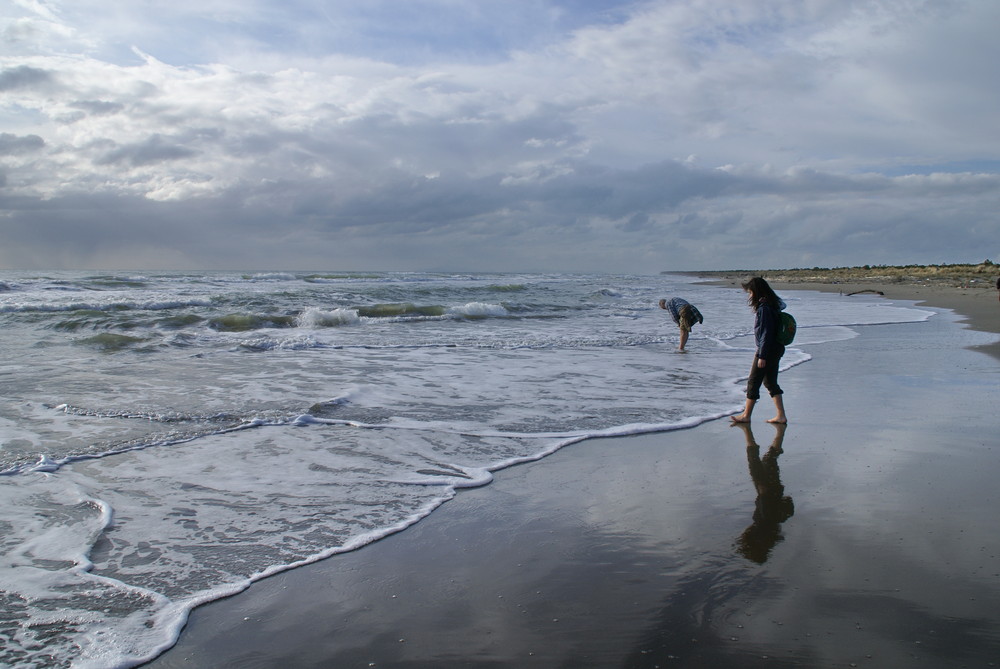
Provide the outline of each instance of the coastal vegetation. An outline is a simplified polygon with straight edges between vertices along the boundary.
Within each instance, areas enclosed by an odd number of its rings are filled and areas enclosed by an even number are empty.
[[[928,283],[961,287],[995,287],[996,280],[1000,273],[1000,266],[989,259],[977,264],[885,265],[867,265],[851,267],[826,267],[744,270],[704,271],[695,272],[700,277],[729,278],[735,275],[760,275],[773,282],[830,283],[855,283],[868,282],[885,284],[894,283],[921,284]]]

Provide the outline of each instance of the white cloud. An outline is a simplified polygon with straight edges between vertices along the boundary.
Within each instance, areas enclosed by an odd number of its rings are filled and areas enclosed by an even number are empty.
[[[997,172],[950,174],[958,164],[998,165],[1000,141],[992,127],[999,96],[992,70],[1000,51],[989,31],[1000,20],[1000,5],[983,0],[876,3],[821,0],[738,4],[721,0],[606,2],[584,16],[570,3],[523,0],[504,5],[460,0],[420,0],[401,12],[399,3],[232,2],[112,3],[69,1],[13,5],[0,16],[0,33],[16,37],[0,59],[0,222],[6,236],[0,264],[243,267],[640,270],[978,260],[1000,233]]]

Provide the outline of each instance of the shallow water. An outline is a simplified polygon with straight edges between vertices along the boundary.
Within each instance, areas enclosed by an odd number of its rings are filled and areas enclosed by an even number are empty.
[[[498,468],[538,458],[583,438],[684,428],[737,411],[742,402],[741,384],[752,356],[751,317],[742,292],[675,276],[226,273],[109,274],[0,273],[0,344],[5,362],[0,373],[0,499],[3,553],[0,574],[0,663],[22,666],[133,666],[173,643],[192,607],[240,590],[265,575],[360,546],[418,521],[464,486],[483,485]],[[933,313],[865,296],[797,293],[784,296],[801,328],[782,368],[808,362],[810,356],[795,347],[857,337],[857,325],[920,322]],[[695,328],[686,354],[676,354],[677,330],[657,300],[680,294],[700,308],[706,323]]]

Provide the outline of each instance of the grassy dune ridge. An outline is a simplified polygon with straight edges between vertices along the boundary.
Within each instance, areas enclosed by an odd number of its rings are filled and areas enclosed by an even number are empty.
[[[774,283],[815,283],[819,284],[862,283],[950,286],[964,289],[987,288],[996,289],[996,281],[1000,273],[1000,265],[988,260],[982,263],[973,264],[910,265],[900,266],[884,265],[826,268],[820,267],[789,269],[700,271],[692,273],[700,277],[723,280],[741,277],[761,276]]]

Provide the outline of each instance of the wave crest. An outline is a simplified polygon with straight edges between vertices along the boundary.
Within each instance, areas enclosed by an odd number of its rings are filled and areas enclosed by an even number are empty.
[[[350,325],[358,323],[360,319],[357,311],[353,309],[341,308],[330,310],[325,310],[314,307],[308,308],[299,315],[297,321],[299,327],[311,328],[326,327],[334,327],[344,325]]]
[[[499,304],[494,304],[478,302],[471,302],[464,305],[450,308],[447,313],[467,318],[477,318],[500,317],[507,316],[509,312],[505,307]]]

